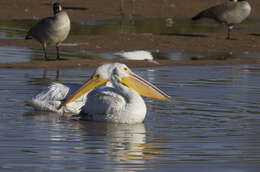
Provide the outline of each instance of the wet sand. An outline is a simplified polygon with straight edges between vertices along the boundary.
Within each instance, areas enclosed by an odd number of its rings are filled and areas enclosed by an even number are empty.
[[[79,60],[57,61],[34,61],[30,62],[4,63],[0,63],[0,68],[42,68],[53,69],[60,68],[64,69],[79,68],[91,68],[96,67],[102,64],[116,62],[123,63],[131,67],[143,67],[164,66],[185,66],[189,65],[196,66],[220,65],[230,65],[251,64],[255,64],[259,65],[260,64],[260,60],[233,60],[229,59],[231,60],[183,60],[179,61],[167,60],[157,60],[156,63],[151,62],[147,61],[127,60]]]
[[[235,40],[225,40],[226,32],[224,27],[220,25],[223,29],[223,32],[213,33],[207,33],[179,34],[171,33],[164,35],[143,34],[101,35],[86,35],[82,36],[70,35],[64,43],[72,43],[76,42],[83,43],[78,46],[70,47],[65,48],[75,51],[81,50],[100,51],[141,50],[154,50],[156,49],[173,51],[178,50],[196,52],[225,52],[240,53],[248,51],[255,52],[259,51],[260,47],[260,32],[248,31],[239,28],[253,27],[254,25],[259,26],[259,24],[239,24],[231,36]],[[135,17],[170,17],[174,20],[176,18],[190,18],[201,10],[221,2],[226,0],[219,0],[215,2],[204,0],[199,1],[185,0],[181,1],[169,0],[153,0],[152,4],[150,0],[135,0]],[[65,7],[82,8],[81,10],[68,10],[71,20],[107,19],[120,18],[120,0],[115,1],[107,0],[92,1],[78,0],[68,0],[64,1],[60,1]],[[1,0],[0,4],[2,8],[0,12],[0,20],[13,19],[36,19],[52,15],[52,11],[50,1],[45,1],[23,0],[25,1],[11,0],[7,1]],[[29,62],[23,63],[1,64],[0,67],[38,67],[56,66],[59,67],[77,66],[79,60],[55,62],[54,61],[46,62]],[[172,61],[160,61],[159,65],[176,65],[174,64],[190,65],[203,64],[201,65],[216,63],[216,64],[259,63],[257,60],[225,60],[221,61],[217,60],[206,60],[202,61],[184,61],[180,62]],[[34,47],[40,47],[39,43],[34,41],[16,40],[5,40],[1,39],[0,45]],[[250,18],[257,19],[260,14],[260,1],[255,0],[251,0],[250,3],[253,7],[252,13]],[[144,66],[157,65],[146,61],[130,62],[122,61],[130,65]],[[91,60],[82,60],[80,64],[83,66],[96,66],[101,61]],[[129,18],[131,9],[130,0],[125,0],[125,16]]]

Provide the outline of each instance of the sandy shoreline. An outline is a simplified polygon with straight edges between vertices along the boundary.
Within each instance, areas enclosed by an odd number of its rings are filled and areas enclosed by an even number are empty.
[[[157,49],[174,51],[178,50],[194,52],[225,52],[229,53],[256,52],[260,51],[260,32],[240,30],[239,28],[254,27],[260,27],[260,24],[240,24],[231,36],[236,40],[225,40],[226,33],[224,31],[216,33],[206,33],[180,34],[170,33],[166,35],[140,34],[104,35],[70,35],[65,43],[83,42],[82,45],[71,47],[66,47],[66,49],[70,49],[74,51],[85,50],[102,52],[103,51],[138,50],[153,50]],[[190,18],[198,12],[215,4],[226,1],[224,0],[218,0],[213,2],[205,0],[198,1],[186,0],[181,1],[171,0],[153,0],[153,4],[148,0],[137,0],[135,5],[136,17],[162,17],[183,18]],[[60,2],[67,7],[81,7],[88,10],[68,10],[71,20],[82,20],[97,19],[120,18],[119,7],[120,1],[101,0],[97,1],[73,0],[61,0]],[[0,0],[0,4],[2,8],[0,11],[0,20],[19,19],[36,19],[52,15],[50,3],[53,1],[44,1],[26,0],[22,1],[16,0],[10,0],[8,1]],[[74,61],[69,61],[57,62],[53,61],[47,62],[35,62],[0,64],[0,67],[44,67],[48,66],[65,67],[76,67],[79,63],[83,66],[96,66],[101,63],[97,60],[88,60]],[[216,60],[206,60],[202,61],[185,61],[181,62],[177,61],[159,61],[160,65],[187,65],[226,64],[241,64],[243,63],[258,64],[259,62],[255,60],[229,60],[231,61],[224,60],[220,61]],[[0,39],[0,46],[18,46],[40,48],[40,44],[34,41]],[[260,14],[260,1],[254,0],[249,1],[254,8],[250,17],[256,19]],[[155,65],[148,62],[134,62],[122,61],[132,66],[146,66]],[[125,2],[125,13],[126,17],[130,17],[130,0]]]

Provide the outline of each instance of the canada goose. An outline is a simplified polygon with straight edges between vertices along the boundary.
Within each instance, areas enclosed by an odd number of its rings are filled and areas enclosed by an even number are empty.
[[[197,20],[203,18],[209,18],[213,19],[218,22],[228,26],[227,34],[227,38],[225,39],[230,39],[230,32],[235,24],[239,24],[249,16],[251,11],[251,7],[249,3],[247,1],[243,0],[229,0],[229,1],[222,4],[217,5],[203,11],[198,14],[191,19],[193,20]]]
[[[42,44],[43,49],[45,58],[45,60],[48,60],[46,49],[47,45],[56,45],[57,56],[56,60],[60,60],[59,49],[59,44],[66,39],[70,31],[70,20],[66,12],[62,10],[62,6],[58,3],[53,3],[53,8],[54,16],[41,19],[41,20],[30,29],[25,38],[26,39],[34,39]]]

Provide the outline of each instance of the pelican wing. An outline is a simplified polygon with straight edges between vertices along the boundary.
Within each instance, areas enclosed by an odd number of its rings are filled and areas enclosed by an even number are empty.
[[[66,84],[66,85],[58,83],[53,83],[46,89],[45,89],[33,98],[32,100],[26,101],[26,104],[33,107],[35,110],[46,111],[55,112],[59,112],[61,111],[57,110],[63,101],[65,99],[69,96],[76,90],[81,86],[78,84]],[[82,106],[85,104],[86,100],[86,96],[82,96],[81,98],[76,101],[70,103],[67,107],[63,109],[63,112],[68,113],[79,113]]]

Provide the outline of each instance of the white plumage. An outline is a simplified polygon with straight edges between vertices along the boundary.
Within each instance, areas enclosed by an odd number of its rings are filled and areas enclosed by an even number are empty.
[[[93,91],[88,94],[87,99],[92,101],[87,101],[83,109],[84,114],[89,114],[84,117],[85,119],[97,121],[103,121],[119,123],[138,123],[143,121],[145,117],[146,113],[146,106],[144,101],[140,95],[135,91],[125,86],[121,85],[123,87],[122,90],[118,90],[118,88],[108,87],[101,87]]]
[[[85,95],[73,102],[69,104],[64,108],[60,110],[58,110],[58,108],[66,98],[67,98],[81,86],[80,84],[64,84],[66,85],[59,83],[52,83],[49,87],[45,89],[40,93],[33,98],[32,100],[26,101],[26,105],[27,104],[33,107],[34,107],[35,110],[62,113],[72,113],[79,114],[81,110],[81,107],[85,104],[86,100],[86,95]]]
[[[127,60],[153,60],[153,56],[152,56],[151,52],[142,50],[135,50],[137,51],[133,51],[123,52],[125,51],[115,53],[114,55],[115,55]]]
[[[101,121],[120,123],[139,123],[144,120],[146,113],[146,106],[144,101],[139,94],[148,97],[163,100],[170,100],[169,96],[147,81],[133,73],[126,65],[118,63],[111,64],[106,64],[98,67],[90,79],[79,88],[79,85],[65,85],[57,83],[52,84],[48,89],[42,92],[27,103],[32,106],[37,110],[52,111],[62,113],[74,113],[78,114],[81,112],[83,118],[88,120]],[[67,101],[63,102],[64,98]]]

